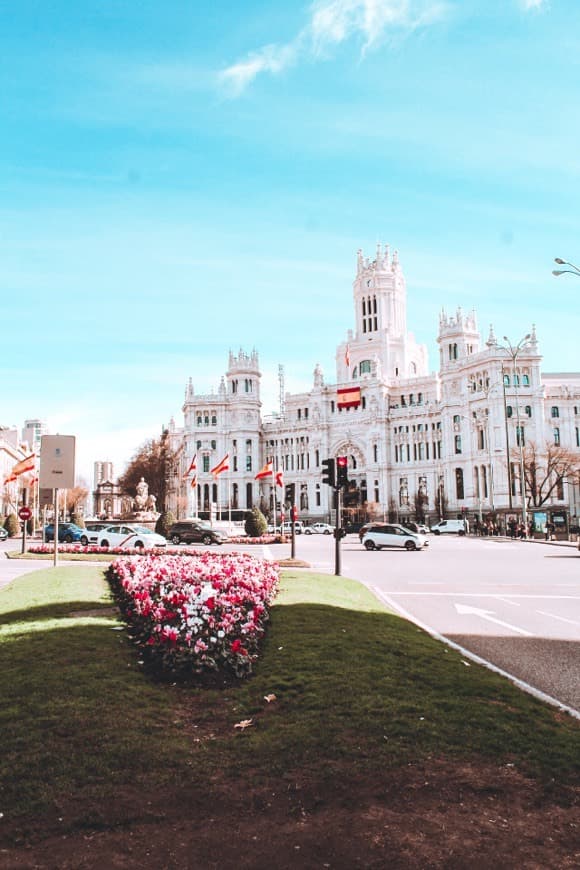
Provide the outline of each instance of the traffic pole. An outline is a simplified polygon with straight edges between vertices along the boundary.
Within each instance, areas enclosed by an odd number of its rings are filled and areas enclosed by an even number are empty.
[[[339,486],[334,488],[335,512],[335,530],[334,534],[335,538],[335,576],[341,576],[341,551],[340,547],[341,531],[341,505],[340,490]]]

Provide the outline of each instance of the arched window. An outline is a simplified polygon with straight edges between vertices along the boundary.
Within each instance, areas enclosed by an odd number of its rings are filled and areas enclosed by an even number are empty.
[[[559,416],[559,408],[556,406],[552,406],[551,409],[551,417],[554,418],[558,418]]]
[[[525,386],[529,386],[530,384],[530,379],[528,374],[524,373],[522,376],[522,385]]]
[[[560,446],[560,429],[556,426],[553,431],[554,437],[554,445],[559,446]]]
[[[509,374],[504,374],[503,379],[504,386],[510,386],[510,378]]]
[[[474,479],[475,497],[480,499],[480,492],[479,471],[477,465],[474,469]]]
[[[531,406],[527,405],[526,407],[525,405],[525,412],[528,417],[531,418],[532,414],[532,410]]]
[[[456,496],[458,500],[464,500],[464,483],[463,470],[460,468],[455,468],[456,492]]]
[[[461,435],[456,435],[454,440],[455,446],[455,454],[461,454],[462,450]]]
[[[364,360],[360,362],[360,374],[367,374],[371,372],[371,361],[369,360]]]
[[[508,405],[506,408],[507,417],[510,418],[513,416],[513,407]]]
[[[358,366],[356,366],[353,368],[352,375],[352,379],[356,379],[358,376]]]
[[[216,414],[212,414],[211,421],[211,425],[213,426],[217,426],[217,418]]]
[[[378,461],[378,446],[379,445],[375,444],[373,446],[373,461],[376,462]]]

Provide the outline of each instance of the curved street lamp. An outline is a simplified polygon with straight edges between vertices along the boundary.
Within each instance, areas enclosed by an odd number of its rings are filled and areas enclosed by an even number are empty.
[[[574,275],[580,278],[580,268],[574,264],[558,257],[553,260],[559,265],[569,266],[569,269],[553,270],[552,273],[554,276],[558,277],[563,274],[569,273]]]
[[[517,373],[517,359],[523,347],[531,338],[531,334],[526,334],[515,346],[505,335],[503,339],[505,346],[499,345],[499,348],[505,351],[512,360],[513,372],[513,380],[515,393],[516,407],[516,418],[517,434],[516,441],[519,442],[520,466],[520,481],[522,504],[522,518],[524,526],[527,526],[526,488],[525,481],[525,469],[523,447],[523,433],[520,421],[519,405],[518,384],[519,379]],[[509,468],[508,470],[508,479],[509,477]]]

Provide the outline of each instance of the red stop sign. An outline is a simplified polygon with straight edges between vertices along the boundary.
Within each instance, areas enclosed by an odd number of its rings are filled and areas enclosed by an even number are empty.
[[[32,517],[32,512],[30,508],[26,506],[22,506],[18,511],[18,515],[21,520],[28,520]]]

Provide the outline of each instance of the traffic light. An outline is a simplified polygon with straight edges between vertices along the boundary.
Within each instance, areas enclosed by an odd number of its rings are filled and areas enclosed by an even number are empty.
[[[285,504],[289,506],[294,505],[295,501],[295,483],[289,483],[291,484],[286,484],[285,489]]]
[[[336,486],[335,471],[335,462],[334,458],[330,458],[322,461],[323,470],[322,473],[322,482],[332,487]]]
[[[336,485],[340,488],[348,485],[348,456],[338,456],[336,460]]]

